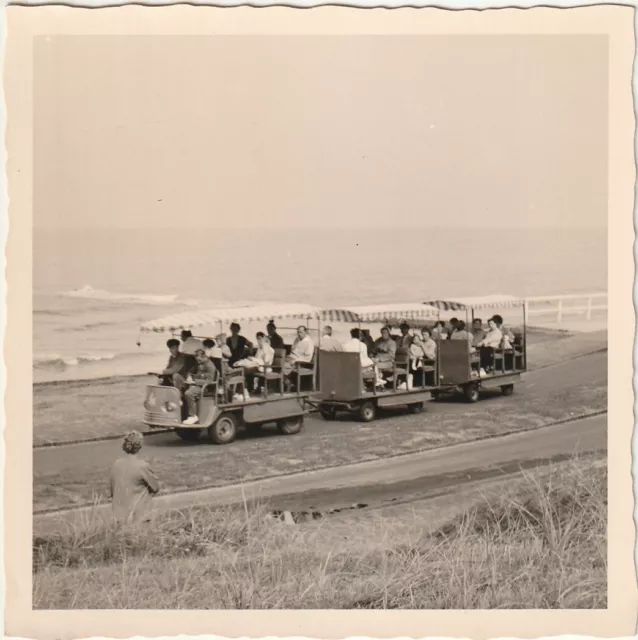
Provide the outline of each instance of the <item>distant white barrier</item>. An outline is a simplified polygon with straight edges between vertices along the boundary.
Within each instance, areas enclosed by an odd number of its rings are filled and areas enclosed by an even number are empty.
[[[594,313],[601,311],[607,311],[608,307],[607,292],[596,292],[598,293],[576,294],[532,297],[526,298],[528,308],[527,311],[528,316],[555,315],[555,322],[562,322],[564,315],[584,315],[586,320],[591,320]]]

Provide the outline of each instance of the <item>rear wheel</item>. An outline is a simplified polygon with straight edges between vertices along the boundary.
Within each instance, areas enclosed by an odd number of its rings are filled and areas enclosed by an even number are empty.
[[[292,435],[296,434],[300,432],[303,426],[304,420],[304,416],[299,416],[291,418],[285,419],[277,421],[277,428],[279,432],[283,435]]]
[[[375,405],[371,402],[366,402],[360,406],[359,411],[359,418],[364,422],[370,422],[374,420],[376,416],[376,409]]]
[[[477,384],[470,384],[464,387],[464,395],[467,401],[471,403],[477,402],[479,399],[479,390]]]
[[[237,433],[237,419],[235,415],[231,413],[221,414],[215,423],[208,428],[208,434],[210,439],[217,444],[228,444],[235,440]]]
[[[196,441],[201,437],[202,429],[187,429],[179,428],[175,430],[177,436],[182,440],[191,442]]]
[[[418,414],[422,412],[424,408],[424,403],[421,402],[419,403],[408,404],[408,409],[409,413],[414,414]]]
[[[513,394],[514,390],[514,386],[513,384],[509,384],[501,387],[502,394],[505,396],[509,396]]]

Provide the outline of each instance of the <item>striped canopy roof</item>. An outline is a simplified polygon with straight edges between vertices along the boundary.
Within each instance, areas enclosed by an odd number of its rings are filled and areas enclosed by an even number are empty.
[[[142,332],[164,332],[206,326],[212,326],[234,322],[266,322],[286,318],[293,318],[304,320],[310,317],[317,317],[321,310],[311,305],[301,304],[270,304],[269,305],[238,307],[240,308],[222,308],[198,311],[190,311],[172,315],[143,323],[140,328]]]
[[[437,309],[447,311],[451,311],[471,309],[504,308],[517,307],[523,306],[525,301],[523,299],[508,295],[489,295],[491,296],[460,298],[456,298],[452,300],[426,300],[423,305],[428,305]]]
[[[431,319],[437,317],[438,313],[437,309],[420,303],[399,303],[393,304],[389,304],[351,307],[350,312],[354,314],[357,319],[362,322],[383,322],[387,320],[397,320],[401,321]]]

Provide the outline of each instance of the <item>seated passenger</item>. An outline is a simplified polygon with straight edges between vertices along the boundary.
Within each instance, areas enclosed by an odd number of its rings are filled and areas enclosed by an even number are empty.
[[[162,383],[166,385],[171,385],[180,390],[184,384],[186,377],[193,366],[186,355],[180,352],[180,341],[176,339],[169,339],[166,344],[170,353],[169,359],[166,367],[161,373]]]
[[[201,398],[204,385],[217,381],[217,370],[203,349],[198,349],[195,354],[197,362],[197,368],[187,380],[188,387],[184,394],[188,409],[188,417],[182,424],[189,425],[196,424],[199,420],[197,413],[197,401]]]
[[[270,346],[274,349],[285,349],[284,339],[278,334],[276,330],[276,326],[274,322],[270,321],[267,326],[267,332],[270,342]]]
[[[379,370],[392,370],[397,347],[396,341],[391,338],[389,327],[383,327],[381,330],[381,337],[375,342],[373,352],[373,359]]]
[[[464,340],[470,345],[471,351],[474,351],[474,337],[471,332],[467,331],[465,321],[459,320],[456,325],[455,330],[451,336],[451,340]]]
[[[452,317],[449,322],[449,326],[447,332],[447,339],[451,339],[454,332],[456,331],[459,321],[456,317]]]
[[[473,345],[476,347],[482,341],[486,334],[483,328],[482,321],[480,318],[474,318],[472,323]]]
[[[255,390],[257,381],[255,374],[257,372],[268,372],[272,371],[271,367],[273,363],[275,352],[269,343],[268,339],[263,332],[258,332],[256,336],[258,347],[254,356],[249,356],[234,363],[233,367],[237,368],[241,367],[245,368],[246,388]]]
[[[199,349],[203,349],[203,342],[200,340],[192,336],[192,332],[189,330],[182,330],[181,335],[182,344],[181,349],[182,353],[194,356],[196,351]]]
[[[256,336],[258,347],[254,356],[249,356],[233,363],[233,367],[243,367],[247,369],[255,369],[261,372],[265,371],[272,365],[274,357],[274,350],[269,343],[268,339],[263,332],[258,332]]]
[[[230,351],[229,364],[232,366],[236,362],[248,356],[252,345],[244,336],[240,335],[241,328],[239,324],[234,322],[230,324],[231,336],[226,340],[226,344]]]
[[[488,321],[488,330],[484,338],[478,345],[480,352],[480,365],[485,371],[489,371],[493,368],[494,360],[494,350],[501,346],[503,335],[499,328],[498,328],[493,318]]]
[[[364,342],[361,341],[361,332],[357,327],[350,330],[351,339],[345,342],[343,346],[343,351],[350,352],[359,353],[362,371],[368,370],[374,373],[376,386],[385,386],[385,381],[380,375],[377,367],[374,361],[369,357],[367,347]]]
[[[401,335],[397,342],[397,347],[409,349],[413,339],[413,337],[410,333],[410,326],[406,323],[402,323],[399,328],[400,328]]]
[[[223,333],[216,336],[215,341],[215,346],[212,352],[214,354],[213,357],[228,360],[231,358],[232,354],[230,349],[227,344],[227,336]]]
[[[294,370],[296,363],[308,364],[312,363],[315,346],[312,340],[308,334],[305,326],[299,326],[297,329],[297,337],[294,342],[290,353],[286,358],[284,365],[284,373],[288,374]]]
[[[430,330],[426,327],[421,328],[421,346],[424,353],[425,359],[431,361],[436,359],[436,350],[437,346],[435,341],[432,339]]]
[[[332,326],[326,326],[323,328],[322,337],[320,343],[320,351],[342,351],[342,345],[337,339],[332,336]]]
[[[446,339],[448,334],[445,322],[440,320],[435,323],[432,332],[432,337],[436,340],[442,340]]]
[[[502,347],[506,349],[511,348],[514,341],[515,337],[512,331],[504,326],[503,322],[503,318],[497,314],[492,317],[492,319],[495,323],[497,327],[501,332],[503,336]]]

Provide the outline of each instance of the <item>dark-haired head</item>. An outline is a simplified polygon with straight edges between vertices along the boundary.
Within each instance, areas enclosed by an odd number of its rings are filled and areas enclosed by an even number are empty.
[[[174,348],[179,348],[180,344],[180,341],[174,338],[172,338],[167,341],[166,345],[169,349]]]
[[[190,330],[186,330],[186,329],[181,331],[181,337],[182,341],[184,341],[191,337],[192,337],[192,333]]]
[[[500,315],[496,314],[491,319],[499,326],[503,324],[503,319]]]
[[[215,341],[209,338],[208,338],[203,341],[203,346],[208,349],[213,348],[215,345]]]
[[[256,337],[257,339],[261,338],[265,338],[265,336],[264,332],[257,332]]]
[[[358,328],[354,328],[350,330],[350,334],[352,338],[359,339],[360,337],[360,331]]]
[[[456,324],[456,328],[458,331],[462,331],[465,329],[466,325],[466,324],[464,321],[460,320],[458,320]]]
[[[238,333],[241,329],[240,325],[238,323],[234,322],[232,324],[231,322],[230,328],[231,332],[236,333]]]

